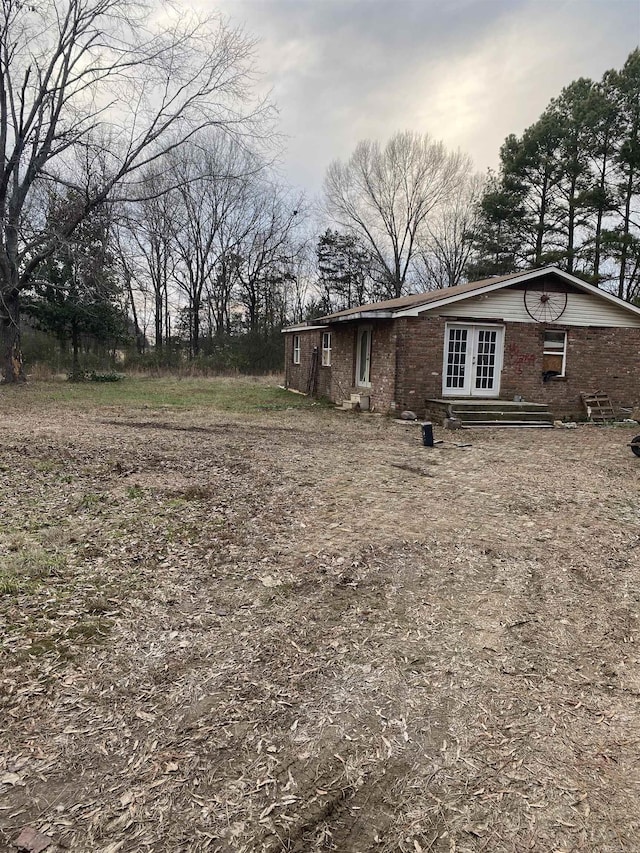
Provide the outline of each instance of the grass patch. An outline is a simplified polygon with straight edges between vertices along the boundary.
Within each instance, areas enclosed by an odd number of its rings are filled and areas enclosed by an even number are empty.
[[[79,500],[76,505],[76,510],[88,510],[109,503],[109,496],[103,493],[94,493],[90,492],[84,494]]]
[[[45,580],[54,575],[60,575],[66,567],[66,559],[59,555],[48,553],[41,549],[35,549],[26,553],[10,554],[0,559],[0,595],[16,595],[33,590]]]
[[[97,642],[104,640],[111,630],[113,626],[113,620],[102,617],[100,618],[80,622],[70,627],[62,636],[80,643]]]
[[[19,387],[4,386],[2,390],[3,403],[23,411],[49,404],[70,408],[133,406],[141,408],[159,409],[168,407],[184,410],[196,408],[218,411],[242,413],[303,409],[327,405],[308,397],[285,390],[277,386],[277,380],[251,377],[186,378],[156,378],[135,376],[119,382],[91,383],[70,383],[65,380],[35,381]]]
[[[75,659],[80,648],[90,645],[95,646],[103,643],[108,637],[113,627],[113,620],[101,616],[97,618],[79,622],[64,631],[54,631],[49,633],[32,635],[30,643],[17,654],[16,659],[20,661],[54,655],[65,661],[70,661]]]

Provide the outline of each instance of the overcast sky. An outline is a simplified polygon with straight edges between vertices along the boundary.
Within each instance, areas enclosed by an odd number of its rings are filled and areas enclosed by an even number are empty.
[[[283,167],[287,179],[312,195],[319,192],[327,165],[335,158],[346,159],[360,139],[385,140],[396,131],[407,129],[426,133],[470,154],[478,170],[497,166],[500,146],[509,132],[519,133],[536,120],[551,98],[580,76],[599,79],[607,68],[621,68],[628,54],[640,43],[640,0],[210,0],[215,6],[259,40],[256,59],[280,111],[280,129],[288,136]]]

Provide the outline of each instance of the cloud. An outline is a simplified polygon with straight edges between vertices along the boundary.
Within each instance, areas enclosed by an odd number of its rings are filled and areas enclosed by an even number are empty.
[[[290,179],[317,192],[329,161],[347,157],[361,138],[385,139],[398,130],[418,130],[470,153],[479,169],[497,165],[500,145],[509,132],[519,133],[534,122],[551,98],[580,75],[598,79],[608,67],[621,67],[630,51],[640,42],[640,4],[632,0],[455,0],[445,3],[428,0],[289,0],[222,0],[218,7],[260,39],[257,58],[281,112],[282,131],[289,136],[286,169]]]

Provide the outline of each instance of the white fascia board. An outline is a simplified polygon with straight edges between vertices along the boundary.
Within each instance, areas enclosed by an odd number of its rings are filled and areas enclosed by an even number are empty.
[[[299,326],[284,327],[281,331],[282,334],[287,333],[293,333],[318,330],[327,328],[326,326],[320,325],[308,326],[310,325],[297,325]]]
[[[357,320],[369,319],[390,319],[398,316],[389,310],[382,310],[380,311],[364,311],[351,314],[342,317],[330,318],[326,320],[327,325],[332,324]]]
[[[394,319],[402,317],[414,317],[426,311],[430,311],[453,303],[483,295],[509,286],[516,283],[530,281],[550,273],[554,273],[583,291],[598,296],[619,307],[631,311],[635,316],[640,316],[640,308],[634,306],[627,302],[556,267],[551,266],[525,274],[514,276],[513,278],[494,283],[489,283],[484,287],[462,294],[447,297],[443,295],[441,299],[414,308],[399,310],[392,315]]]

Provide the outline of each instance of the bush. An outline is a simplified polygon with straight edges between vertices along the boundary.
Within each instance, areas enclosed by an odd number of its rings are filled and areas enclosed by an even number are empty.
[[[284,345],[283,336],[276,331],[268,335],[249,333],[203,338],[201,342],[201,352],[196,358],[188,359],[186,352],[173,346],[159,351],[152,351],[143,355],[133,354],[127,356],[125,363],[126,369],[152,373],[162,373],[166,371],[188,376],[205,376],[238,373],[252,375],[265,375],[282,369],[284,358]]]
[[[89,375],[89,380],[95,382],[117,382],[125,379],[125,375],[113,371],[106,373],[98,373],[95,371],[91,371]]]
[[[126,375],[112,371],[105,373],[99,373],[94,370],[88,371],[80,369],[76,370],[73,370],[68,373],[68,381],[73,382],[83,382],[87,381],[98,382],[116,382],[124,379]]]

